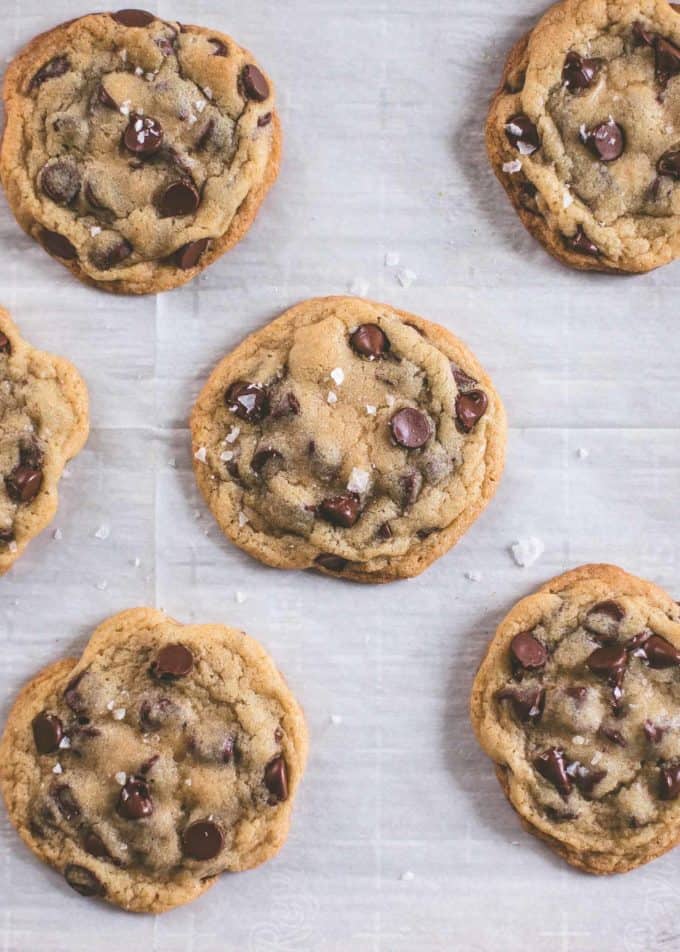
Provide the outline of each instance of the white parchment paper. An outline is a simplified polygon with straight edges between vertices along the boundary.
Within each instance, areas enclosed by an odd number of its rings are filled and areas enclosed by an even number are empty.
[[[288,844],[278,858],[260,870],[223,878],[203,899],[159,917],[133,916],[77,896],[24,848],[0,810],[0,950],[135,952],[309,950],[511,952],[668,952],[680,949],[679,850],[623,877],[596,879],[571,870],[521,829],[472,735],[466,712],[470,685],[488,637],[513,602],[552,575],[584,561],[613,561],[678,593],[679,559],[680,263],[636,279],[576,274],[554,263],[523,230],[487,166],[481,135],[486,106],[508,49],[543,9],[543,0],[247,0],[143,1],[166,18],[215,26],[253,50],[277,82],[286,143],[281,176],[245,241],[194,283],[156,298],[115,298],[80,285],[22,234],[2,200],[0,211],[1,298],[30,342],[72,358],[86,378],[91,392],[92,434],[84,453],[70,465],[56,522],[0,582],[0,714],[4,717],[20,684],[56,657],[80,651],[93,627],[108,615],[136,604],[156,604],[182,620],[221,621],[245,628],[270,650],[306,709],[311,732],[311,757]],[[457,547],[417,580],[370,588],[266,569],[225,542],[198,496],[191,471],[187,419],[193,400],[213,363],[249,333],[300,299],[352,288],[442,323],[466,340],[492,375],[506,403],[511,426],[506,474],[493,504]],[[1,0],[0,58],[9,58],[35,34],[79,13],[111,7],[96,0]],[[519,568],[508,553],[510,544],[533,534],[545,542],[545,552],[532,567]],[[385,254],[399,255],[399,266],[385,266]]]

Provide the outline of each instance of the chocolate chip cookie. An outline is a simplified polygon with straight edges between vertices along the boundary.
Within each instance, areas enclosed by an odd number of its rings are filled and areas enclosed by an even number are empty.
[[[450,548],[473,522],[494,494],[504,464],[505,410],[489,378],[466,347],[444,328],[386,305],[350,297],[311,299],[293,308],[243,342],[217,366],[198,399],[192,417],[194,464],[198,483],[220,527],[237,545],[267,564],[283,568],[315,568],[326,574],[368,582],[381,582],[417,574]]]
[[[138,9],[110,14],[93,14],[61,25],[31,41],[8,67],[4,85],[6,126],[0,154],[0,174],[11,208],[22,227],[77,277],[104,290],[125,293],[146,293],[166,290],[185,283],[242,239],[278,172],[281,137],[272,84],[250,54],[229,37],[213,30],[166,21]]]
[[[76,369],[66,360],[34,349],[22,339],[6,311],[0,308],[0,575],[7,571],[33,538],[49,524],[56,513],[58,500],[57,485],[67,461],[78,453],[86,442],[89,426],[87,389]]]
[[[566,0],[553,6],[511,52],[487,121],[487,146],[492,165],[525,226],[556,258],[576,268],[620,273],[649,271],[680,256],[680,16],[677,7],[666,0],[621,0],[615,4],[593,0]]]
[[[477,675],[472,692],[471,717],[480,744],[494,762],[502,788],[528,830],[545,841],[570,864],[597,874],[624,872],[655,858],[680,842],[680,606],[661,589],[610,565],[586,565],[547,582],[538,592],[520,601],[500,624]]]
[[[152,608],[128,610],[107,620],[94,633],[80,660],[61,660],[39,673],[21,692],[11,712],[0,747],[0,785],[13,823],[33,853],[62,872],[69,886],[85,897],[100,897],[131,911],[160,912],[195,898],[214,884],[220,872],[247,870],[275,856],[287,837],[294,795],[305,765],[307,738],[303,714],[266,651],[245,633],[219,625],[182,625]]]

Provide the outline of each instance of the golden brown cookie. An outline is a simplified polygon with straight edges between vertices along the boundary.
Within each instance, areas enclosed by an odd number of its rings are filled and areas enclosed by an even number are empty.
[[[487,119],[487,150],[494,170],[528,230],[558,259],[575,268],[619,273],[644,272],[674,260],[680,253],[680,22],[680,13],[666,0],[564,0],[549,9],[534,28],[512,49]]]
[[[0,575],[7,571],[33,538],[49,524],[56,513],[58,500],[57,486],[66,463],[81,450],[87,438],[89,427],[87,389],[76,369],[67,360],[34,349],[22,339],[6,311],[0,308]]]
[[[549,581],[534,594],[521,600],[500,624],[474,681],[470,717],[480,745],[495,763],[501,786],[527,829],[543,840],[569,863],[594,874],[624,872],[656,858],[680,842],[680,606],[660,588],[610,565],[586,565]]]
[[[282,568],[316,568],[324,573],[365,582],[380,582],[417,575],[455,543],[482,511],[494,493],[503,468],[506,430],[504,407],[489,378],[466,346],[443,327],[386,305],[351,297],[330,297],[304,301],[252,335],[217,365],[199,397],[191,420],[196,480],[221,528],[231,540],[264,563]]]
[[[166,290],[184,284],[237,243],[249,228],[266,193],[278,174],[281,136],[272,83],[245,49],[219,31],[165,21],[138,9],[108,14],[92,14],[63,24],[33,39],[8,67],[4,83],[6,123],[0,154],[0,174],[11,208],[22,227],[79,279],[108,291],[139,294]]]
[[[34,854],[63,873],[68,884],[83,896],[100,897],[131,911],[161,912],[193,899],[213,885],[221,872],[251,869],[275,855],[286,840],[295,793],[306,763],[307,736],[303,713],[265,650],[245,633],[219,625],[182,625],[154,609],[138,608],[111,617],[95,631],[80,660],[66,659],[49,666],[24,687],[12,708],[0,747],[0,786],[13,824]]]

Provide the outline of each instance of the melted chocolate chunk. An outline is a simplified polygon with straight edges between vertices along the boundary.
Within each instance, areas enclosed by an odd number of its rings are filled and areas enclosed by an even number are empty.
[[[183,851],[187,856],[198,861],[206,861],[214,858],[222,851],[224,844],[224,836],[219,826],[214,822],[207,820],[194,822],[186,828],[182,836]]]
[[[229,56],[229,51],[227,46],[222,40],[215,38],[210,38],[209,43],[213,46],[214,50],[212,55],[216,56],[225,57]]]
[[[349,563],[348,560],[330,553],[320,553],[314,560],[315,564],[329,571],[338,572],[343,571]]]
[[[86,830],[82,835],[82,845],[85,852],[94,857],[102,859],[112,859],[111,855],[104,842],[98,834],[92,830]]]
[[[622,127],[610,118],[588,130],[581,130],[581,140],[597,158],[604,162],[610,162],[619,158],[623,152],[625,143],[625,137]]]
[[[59,717],[44,711],[34,717],[32,724],[32,729],[35,746],[39,754],[50,754],[57,750],[64,735],[62,722]]]
[[[545,690],[537,687],[522,691],[516,688],[510,687],[498,692],[496,696],[499,700],[510,700],[516,716],[521,722],[531,722],[539,720],[543,712],[545,700]]]
[[[595,243],[589,239],[581,226],[579,226],[573,236],[565,236],[564,240],[567,247],[576,253],[583,254],[595,257],[600,254],[600,250]]]
[[[666,39],[656,35],[654,36],[655,65],[656,77],[661,86],[665,88],[669,80],[680,72],[680,49]]]
[[[680,150],[669,150],[658,159],[656,168],[659,175],[666,175],[676,180],[680,179]]]
[[[580,92],[590,87],[596,76],[601,64],[601,60],[590,58],[584,58],[574,51],[570,51],[566,57],[562,72],[562,83],[571,92]]]
[[[350,344],[353,350],[360,355],[370,360],[374,360],[384,356],[390,349],[390,343],[386,335],[378,325],[374,324],[363,324],[356,328],[349,338]]]
[[[540,147],[540,141],[537,128],[533,122],[525,114],[519,114],[510,118],[505,125],[505,130],[506,136],[511,145],[515,148],[523,155],[530,155]]]
[[[75,162],[69,159],[61,159],[48,161],[40,173],[40,185],[44,193],[56,203],[65,206],[71,204],[80,192],[81,184],[81,178],[79,170]]]
[[[128,125],[123,136],[124,145],[132,153],[142,158],[148,157],[158,152],[163,143],[163,130],[159,121],[150,116],[141,116],[137,114],[131,114]]]
[[[680,665],[680,651],[664,638],[656,635],[651,635],[634,653],[638,657],[646,661],[651,668],[656,669],[662,669]]]
[[[243,381],[237,381],[230,385],[225,394],[225,401],[229,410],[239,418],[249,422],[257,422],[265,418],[269,411],[269,401],[267,391],[262,385]]]
[[[462,432],[467,433],[471,431],[482,416],[486,413],[488,406],[488,398],[484,391],[476,389],[457,394],[455,403],[456,419],[457,426]]]
[[[5,479],[5,486],[10,497],[15,502],[24,504],[33,500],[41,490],[43,482],[43,474],[41,470],[25,465],[19,464]]]
[[[566,763],[564,757],[564,753],[561,749],[552,747],[548,749],[536,757],[533,761],[534,768],[549,782],[557,789],[561,796],[566,797],[572,792],[572,782],[566,771]]]
[[[104,896],[106,892],[105,887],[93,872],[81,865],[75,864],[68,864],[64,871],[64,877],[68,885],[79,894],[85,897]]]
[[[70,786],[66,784],[61,784],[53,788],[52,795],[55,800],[60,813],[68,822],[78,818],[81,814],[80,806]]]
[[[64,699],[69,708],[78,714],[82,714],[86,708],[84,700],[77,689],[87,671],[83,671],[70,680],[64,691]]]
[[[180,217],[194,214],[199,206],[200,198],[198,191],[192,182],[184,180],[172,184],[166,188],[160,200],[159,209],[162,217]]]
[[[89,256],[91,262],[100,270],[108,270],[121,263],[131,255],[133,250],[131,245],[124,239],[120,238],[105,246],[94,249]]]
[[[175,264],[182,270],[190,270],[196,266],[208,246],[209,238],[204,238],[189,243],[181,247],[175,254]]]
[[[70,241],[60,233],[43,229],[42,234],[42,238],[45,249],[54,256],[66,260],[73,260],[77,258],[77,251]]]
[[[269,94],[269,86],[267,80],[259,69],[252,64],[248,64],[242,70],[240,76],[240,85],[242,93],[245,98],[258,102],[262,102],[268,98]]]
[[[350,528],[355,525],[360,515],[360,500],[356,494],[348,492],[335,497],[330,497],[323,500],[317,508],[317,512],[320,517],[333,525],[345,528]]]
[[[119,815],[125,819],[132,820],[138,820],[152,815],[154,807],[148,783],[141,777],[132,776],[128,779],[121,789],[116,809]]]
[[[598,735],[620,747],[625,748],[629,745],[623,735],[617,730],[602,724],[598,730]]]
[[[163,680],[174,680],[188,675],[192,669],[194,661],[192,653],[188,648],[181,644],[167,644],[159,651],[151,666],[151,672],[156,679]]]
[[[592,672],[601,677],[605,677],[611,680],[617,680],[621,672],[625,671],[628,660],[627,652],[623,646],[615,645],[597,648],[588,658],[586,662],[588,667]]]
[[[70,70],[70,63],[68,57],[64,55],[59,55],[52,59],[39,69],[33,77],[30,83],[30,89],[36,89],[48,80],[62,76]]]
[[[663,800],[668,801],[677,799],[680,794],[680,764],[660,768],[659,788],[659,797]]]
[[[265,447],[256,451],[251,460],[251,469],[256,473],[261,474],[268,464],[275,462],[281,462],[284,458],[282,452],[270,447]]]
[[[537,670],[544,666],[548,657],[547,649],[529,630],[516,634],[510,644],[510,653],[513,664],[525,670]]]
[[[128,27],[139,28],[147,26],[156,19],[155,15],[147,11],[139,9],[123,9],[115,13],[111,14],[112,18],[121,25]]]
[[[659,743],[666,732],[666,728],[656,725],[648,719],[644,723],[643,728],[645,736],[650,743]]]
[[[285,801],[288,797],[288,784],[286,763],[283,756],[279,755],[270,761],[265,768],[264,779],[265,786],[271,795],[269,803]]]
[[[606,770],[594,770],[584,765],[577,761],[573,761],[567,768],[567,772],[572,778],[582,795],[587,799],[591,797],[595,786],[608,775]]]
[[[11,344],[9,339],[4,333],[0,332],[0,353],[8,356],[11,355]]]

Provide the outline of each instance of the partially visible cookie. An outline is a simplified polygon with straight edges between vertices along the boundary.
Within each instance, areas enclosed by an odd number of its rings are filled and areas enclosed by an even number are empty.
[[[569,863],[594,874],[624,872],[656,858],[680,842],[680,606],[656,586],[609,565],[586,565],[551,580],[534,594],[520,601],[500,624],[474,682],[471,703],[472,724],[482,748],[493,759],[503,791],[529,831],[541,838]]]
[[[0,747],[0,786],[13,824],[35,855],[62,872],[69,886],[85,897],[101,897],[128,910],[158,913],[195,898],[211,886],[220,872],[247,870],[273,857],[286,840],[295,793],[305,767],[307,736],[302,711],[262,646],[240,631],[218,625],[182,625],[152,608],[128,610],[107,620],[94,633],[80,660],[61,660],[42,671],[21,691],[10,715]]]
[[[386,305],[348,296],[306,300],[248,338],[217,365],[196,402],[191,422],[196,479],[220,527],[238,545],[263,562],[281,568],[315,568],[327,574],[368,582],[380,582],[417,575],[458,540],[492,498],[504,465],[505,413],[490,379],[465,345],[442,327]]]
[[[184,284],[243,238],[278,171],[281,136],[272,83],[249,53],[228,36],[206,28],[169,22],[137,9],[115,13],[85,15],[37,37],[9,64],[4,83],[6,123],[0,154],[0,176],[14,214],[23,228],[77,277],[104,290],[126,293],[158,292]]]
[[[526,227],[554,257],[575,268],[616,273],[644,272],[674,260],[680,253],[680,17],[677,6],[662,0],[621,0],[615,4],[594,0],[564,0],[549,9],[534,28],[512,49],[487,120],[487,146],[491,164]]]
[[[89,426],[87,389],[76,369],[67,360],[34,349],[22,339],[6,311],[0,308],[0,574],[6,572],[32,539],[50,523],[56,512],[58,499],[57,485],[67,461],[79,452],[87,439]]]

